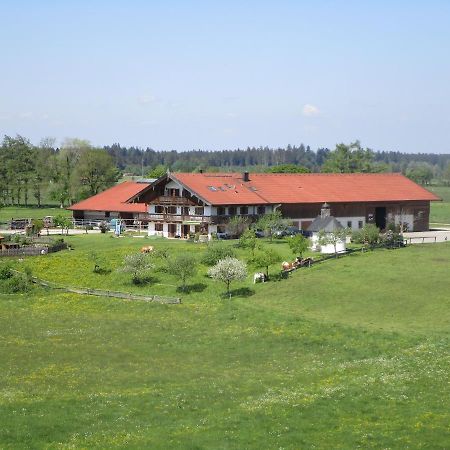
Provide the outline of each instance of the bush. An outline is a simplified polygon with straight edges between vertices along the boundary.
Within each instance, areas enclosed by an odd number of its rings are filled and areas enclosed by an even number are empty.
[[[6,293],[19,293],[28,292],[31,286],[26,277],[22,275],[15,275],[1,283],[1,290]]]
[[[10,264],[6,263],[7,264],[1,264],[0,267],[0,280],[5,280],[9,279],[13,277],[13,274],[12,269]]]
[[[218,261],[224,259],[228,257],[233,259],[235,256],[235,251],[229,246],[224,245],[219,243],[215,243],[213,244],[209,244],[207,248],[205,253],[202,258],[202,263],[206,265],[211,266],[215,265]]]

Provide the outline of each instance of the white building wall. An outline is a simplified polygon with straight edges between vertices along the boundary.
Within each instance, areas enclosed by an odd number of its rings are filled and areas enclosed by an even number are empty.
[[[320,245],[319,242],[319,237],[318,233],[314,233],[311,237],[311,250],[314,251],[319,251],[323,254],[334,254],[335,252],[334,245],[332,244]],[[336,249],[338,253],[345,252],[346,250],[346,243],[340,240],[337,244]]]

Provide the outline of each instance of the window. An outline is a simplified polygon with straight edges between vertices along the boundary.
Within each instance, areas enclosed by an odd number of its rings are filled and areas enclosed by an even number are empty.
[[[258,206],[257,209],[257,214],[260,215],[264,215],[265,213],[265,206]]]
[[[241,206],[240,209],[240,214],[243,215],[247,215],[248,213],[248,207],[246,206]]]
[[[110,213],[111,212],[107,211],[105,213],[105,218],[109,218],[110,217]]]
[[[204,213],[204,208],[202,207],[195,207],[195,215],[203,215]]]
[[[361,229],[362,229],[364,225],[363,222],[364,221],[358,221],[358,228]]]
[[[185,207],[187,206],[183,207],[182,208],[182,214],[185,215],[190,215],[190,211],[189,207]]]
[[[172,188],[168,188],[170,189],[167,189],[167,195],[173,197],[178,197],[180,196],[180,192],[179,189]]]
[[[209,190],[214,192],[217,191],[217,188],[213,186],[208,186],[208,188]]]
[[[161,205],[156,205],[155,208],[155,213],[158,213],[159,214],[163,213],[163,206]]]
[[[347,221],[347,228],[352,228],[352,221]]]
[[[228,214],[231,215],[236,215],[236,207],[229,207],[228,210]]]
[[[223,207],[217,207],[217,215],[225,215],[225,208]]]
[[[161,231],[162,233],[163,229],[163,224],[161,223],[155,223],[155,231]]]
[[[170,214],[177,214],[177,207],[175,206],[168,206],[167,209],[167,213]]]

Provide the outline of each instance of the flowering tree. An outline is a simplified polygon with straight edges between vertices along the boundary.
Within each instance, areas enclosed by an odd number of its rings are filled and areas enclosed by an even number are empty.
[[[245,263],[235,258],[231,257],[227,257],[223,259],[218,261],[217,264],[208,270],[208,275],[212,278],[217,281],[221,281],[225,283],[227,287],[227,293],[230,299],[231,297],[230,286],[232,281],[240,281],[244,280],[247,276],[247,269]]]
[[[118,269],[119,271],[132,274],[132,280],[134,284],[138,284],[141,282],[141,278],[151,269],[155,266],[154,265],[147,254],[138,253],[125,256],[122,267]]]

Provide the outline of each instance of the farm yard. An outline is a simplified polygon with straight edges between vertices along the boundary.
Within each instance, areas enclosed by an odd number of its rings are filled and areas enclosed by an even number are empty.
[[[202,261],[207,245],[161,239],[115,238],[105,235],[68,236],[67,241],[74,250],[14,261],[14,268],[23,272],[28,267],[35,276],[62,285],[181,297],[182,304],[167,305],[72,294],[36,287],[26,294],[0,294],[0,447],[5,448],[335,448],[445,448],[450,438],[448,404],[450,304],[449,292],[450,245],[446,243],[358,253],[295,271],[286,279],[278,279],[280,262],[270,266],[271,282],[258,284],[252,283],[253,266],[246,280],[231,284],[232,300],[224,296],[225,286],[206,277],[208,267],[202,263],[183,291],[178,277],[156,266],[140,284],[132,283],[130,274],[117,271],[126,254],[138,252],[143,245],[150,245],[162,255],[187,253]],[[292,253],[283,239],[262,243],[268,249],[275,249],[283,259],[292,260]],[[248,258],[248,250],[234,248],[236,241],[226,241],[240,259]],[[101,257],[104,272],[95,273],[93,250]]]

